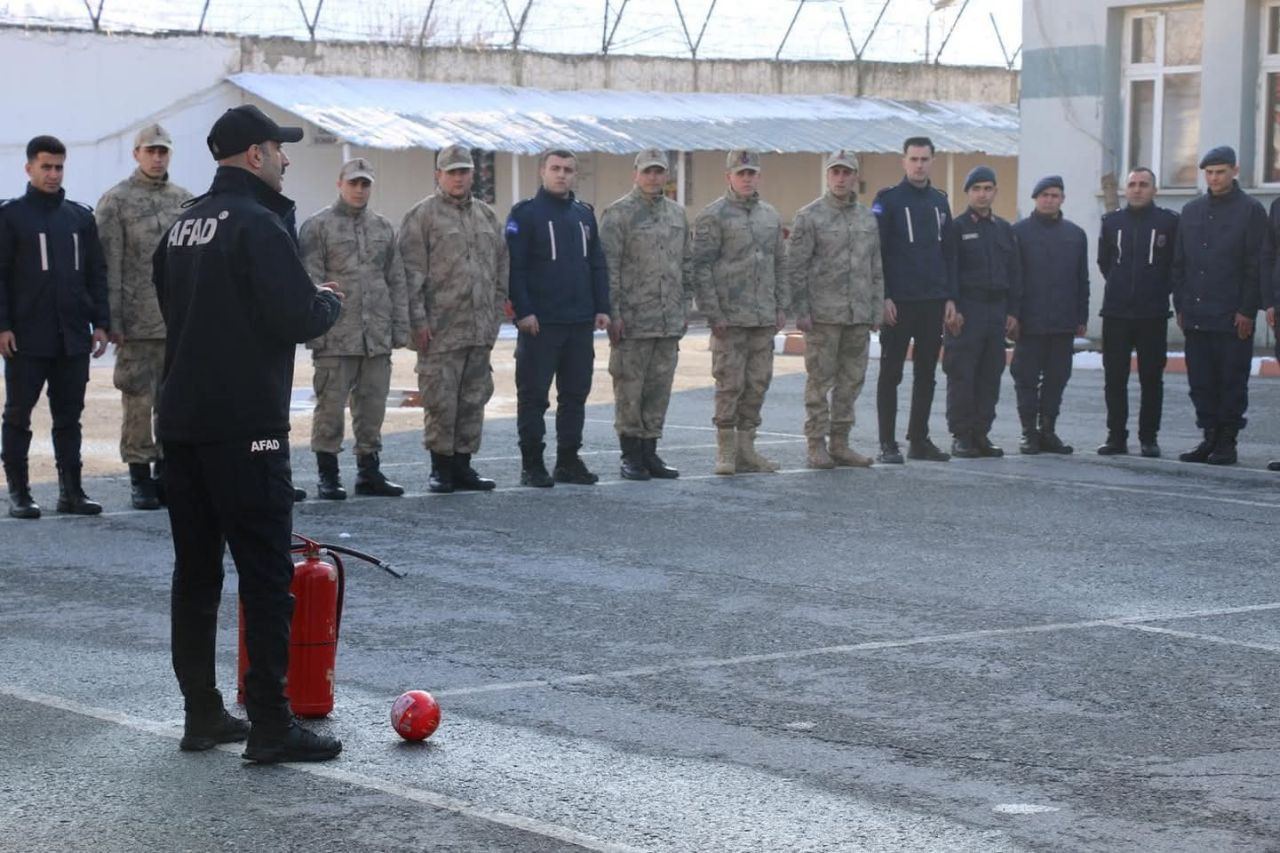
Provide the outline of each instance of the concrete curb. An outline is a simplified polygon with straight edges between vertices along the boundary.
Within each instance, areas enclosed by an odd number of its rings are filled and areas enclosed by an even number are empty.
[[[778,334],[775,338],[775,353],[780,355],[803,356],[805,352],[805,338],[803,332],[788,332]],[[1102,354],[1095,350],[1084,350],[1075,352],[1073,360],[1073,370],[1102,370]],[[1280,365],[1274,357],[1255,357],[1252,361],[1251,376],[1266,377],[1280,377]],[[1180,351],[1172,351],[1168,353],[1165,373],[1170,374],[1186,374],[1185,355]],[[878,337],[873,334],[870,341],[869,358],[876,359],[880,358],[880,347]],[[1012,348],[1006,351],[1006,364],[1012,360]],[[1136,372],[1137,368],[1136,357],[1131,362],[1131,371]],[[907,359],[911,358],[910,348]]]

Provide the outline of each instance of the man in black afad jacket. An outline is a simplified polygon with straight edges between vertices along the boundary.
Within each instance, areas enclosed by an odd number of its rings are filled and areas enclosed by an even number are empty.
[[[165,475],[175,556],[171,610],[173,667],[186,703],[184,750],[203,750],[249,737],[244,759],[261,762],[325,760],[340,753],[341,742],[306,731],[293,721],[284,693],[293,609],[291,543],[293,493],[289,461],[289,407],[296,345],[324,334],[338,318],[340,303],[334,283],[314,286],[299,258],[291,227],[293,202],[280,193],[287,160],[281,144],[301,140],[302,129],[281,127],[254,106],[229,109],[212,127],[207,143],[219,165],[209,192],[195,199],[162,238],[154,256],[154,280],[167,331],[164,371],[158,404],[158,430],[167,463]],[[253,728],[226,712],[215,679],[215,645],[224,543],[230,546],[237,568],[249,667],[245,680],[246,707]]]
[[[932,461],[947,461],[950,457],[929,440],[929,417],[935,389],[935,375],[944,328],[959,331],[954,300],[957,294],[949,263],[955,251],[949,204],[945,193],[932,186],[929,176],[934,154],[934,144],[925,136],[905,140],[903,162],[905,176],[899,184],[880,190],[871,206],[879,225],[885,287],[884,314],[880,335],[881,351],[877,395],[881,463],[900,464],[904,461],[896,440],[898,390],[908,349],[914,340],[912,401],[907,432],[908,458]]]
[[[1036,205],[1032,214],[1012,226],[1019,242],[1023,280],[1021,304],[1017,312],[1020,328],[1010,369],[1014,381],[1023,436],[1019,451],[1024,454],[1049,453],[1068,454],[1074,451],[1056,435],[1056,422],[1072,367],[1074,337],[1086,333],[1089,292],[1087,238],[1083,230],[1063,217],[1060,210],[1065,197],[1062,177],[1050,175],[1038,181],[1031,195]]]
[[[593,209],[573,195],[578,163],[571,151],[554,150],[543,153],[539,172],[542,185],[535,196],[515,204],[504,227],[510,254],[509,292],[519,333],[516,350],[517,424],[522,457],[521,485],[549,488],[555,482],[592,485],[599,479],[580,459],[586,400],[591,388],[594,354],[593,331],[608,328],[610,307],[607,267]],[[543,459],[546,411],[553,377],[557,388],[557,455],[553,478],[547,474]]]
[[[99,514],[102,506],[88,499],[81,486],[81,417],[89,373],[90,353],[95,359],[105,353],[109,332],[109,312],[105,261],[91,208],[66,199],[62,184],[67,148],[53,136],[37,136],[28,143],[26,171],[30,181],[25,195],[0,204],[0,354],[5,360],[5,399],[0,444],[9,493],[11,517],[37,520],[41,513],[30,492],[28,460],[31,414],[46,383],[52,419],[52,437],[59,478],[58,513]]]
[[[1143,457],[1160,457],[1157,436],[1161,422],[1163,399],[1163,375],[1167,359],[1167,334],[1173,251],[1178,225],[1178,214],[1155,205],[1156,190],[1154,173],[1148,167],[1138,167],[1129,173],[1126,184],[1126,207],[1106,214],[1102,219],[1096,262],[1106,281],[1102,309],[1102,348],[1107,416],[1107,439],[1096,451],[1101,455],[1128,454],[1128,385],[1131,356],[1136,349],[1141,395],[1138,425],[1139,446]]]
[[[1200,161],[1208,191],[1183,206],[1172,266],[1173,298],[1177,321],[1185,336],[1185,355],[1190,395],[1204,439],[1193,449],[1180,455],[1180,461],[1224,465],[1237,463],[1237,434],[1245,427],[1248,401],[1247,383],[1252,366],[1254,325],[1264,281],[1263,262],[1268,226],[1266,210],[1239,188],[1235,150],[1222,146],[1210,150]]]

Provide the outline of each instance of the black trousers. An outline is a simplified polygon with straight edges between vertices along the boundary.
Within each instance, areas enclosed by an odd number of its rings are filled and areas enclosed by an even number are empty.
[[[947,376],[946,412],[949,429],[955,437],[984,436],[988,434],[994,421],[1006,359],[1005,330],[1006,300],[982,301],[961,298],[957,303],[957,309],[965,319],[959,336],[948,333],[944,336],[943,369]]]
[[[57,465],[62,468],[78,468],[81,464],[81,419],[89,373],[89,354],[59,356],[52,358],[29,357],[19,353],[5,361],[6,394],[0,431],[0,455],[7,470],[25,470],[31,441],[31,414],[46,384],[52,420],[52,439]]]
[[[1140,403],[1137,433],[1141,442],[1155,442],[1161,424],[1163,400],[1163,375],[1167,360],[1168,318],[1126,318],[1104,317],[1102,327],[1102,352],[1108,433],[1126,437],[1129,409],[1128,384],[1132,354],[1136,349],[1140,390]]]
[[[591,389],[594,357],[594,325],[589,322],[573,324],[543,324],[536,336],[520,331],[516,347],[517,425],[520,445],[536,445],[543,442],[546,430],[544,417],[549,405],[549,391],[554,378],[557,394],[556,427],[557,447],[574,450],[581,447],[586,401]]]
[[[1037,417],[1055,419],[1059,416],[1063,394],[1072,370],[1074,333],[1022,334],[1016,343],[1010,369],[1015,385],[1019,415],[1024,424],[1034,423]]]
[[[245,680],[246,710],[255,727],[280,731],[289,724],[290,714],[284,692],[294,600],[290,592],[293,570],[290,553],[293,495],[287,438],[278,436],[220,444],[193,445],[164,442],[166,492],[175,556],[171,601],[172,662],[189,715],[215,715],[223,706],[215,678],[215,643],[223,577],[223,548],[229,545],[239,578],[239,594],[244,616],[249,667]]]
[[[1253,335],[1242,341],[1235,332],[1209,332],[1189,330],[1185,332],[1185,355],[1190,397],[1195,409],[1197,426],[1203,430],[1227,426],[1243,429],[1247,422],[1245,416],[1248,406],[1248,380],[1252,369]]]
[[[882,326],[880,334],[880,369],[877,386],[877,404],[880,440],[882,444],[895,441],[899,386],[909,345],[914,341],[912,401],[906,437],[908,441],[927,439],[929,434],[929,417],[935,389],[935,374],[942,342],[942,325],[945,309],[945,300],[897,303],[897,323],[893,326]]]

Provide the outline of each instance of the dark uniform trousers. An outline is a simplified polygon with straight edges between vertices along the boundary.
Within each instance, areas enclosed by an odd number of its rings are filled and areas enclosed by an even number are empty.
[[[1126,435],[1129,410],[1128,384],[1131,366],[1131,355],[1136,349],[1140,390],[1140,404],[1138,426],[1139,441],[1154,442],[1161,426],[1163,399],[1163,379],[1167,358],[1167,317],[1133,318],[1104,317],[1102,327],[1102,353],[1108,434]]]
[[[1005,294],[1001,292],[988,299],[964,297],[957,301],[957,309],[964,318],[964,324],[958,337],[947,333],[944,338],[943,369],[947,376],[947,421],[951,433],[957,437],[986,436],[994,423],[1000,389],[1000,385],[1006,362],[1005,324],[1007,312]]]
[[[1074,333],[1067,333],[1022,334],[1016,342],[1010,372],[1014,380],[1019,414],[1024,423],[1037,417],[1058,418],[1064,391],[1072,371]]]
[[[935,389],[935,373],[942,342],[942,325],[945,312],[945,299],[895,303],[897,310],[897,323],[892,326],[882,326],[880,334],[880,369],[877,386],[877,406],[881,444],[896,440],[896,426],[898,399],[898,387],[902,381],[905,359],[910,343],[914,341],[912,402],[906,438],[910,441],[927,439],[929,434],[929,416]]]
[[[20,354],[5,360],[6,395],[0,432],[1,454],[5,467],[14,468],[26,465],[31,439],[31,414],[46,384],[52,420],[52,440],[57,464],[62,467],[78,468],[81,463],[81,419],[89,373],[90,354],[69,355],[63,354],[53,358],[33,357]]]
[[[549,406],[549,391],[554,377],[557,394],[556,429],[558,447],[576,449],[581,446],[585,414],[585,404],[591,388],[594,358],[594,325],[590,322],[569,324],[542,324],[536,336],[520,331],[515,354],[517,393],[517,424],[520,445],[536,445],[542,442],[545,434],[545,413]]]
[[[172,586],[172,663],[190,715],[215,714],[223,705],[215,684],[215,639],[223,579],[223,547],[229,545],[239,574],[239,595],[244,617],[245,642],[251,664],[245,678],[246,710],[255,727],[280,731],[290,723],[290,713],[284,693],[294,597],[289,592],[293,571],[290,553],[293,494],[287,437],[279,436],[217,444],[164,444],[166,492],[176,558]]]
[[[1245,414],[1248,406],[1248,380],[1251,372],[1254,340],[1252,335],[1242,341],[1234,331],[1226,332],[1186,330],[1185,335],[1185,356],[1190,396],[1196,412],[1197,426],[1203,430],[1227,426],[1243,429],[1246,424]]]

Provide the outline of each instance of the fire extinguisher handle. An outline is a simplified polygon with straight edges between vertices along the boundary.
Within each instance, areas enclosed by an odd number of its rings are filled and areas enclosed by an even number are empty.
[[[319,546],[334,553],[343,554],[367,562],[380,568],[397,578],[404,578],[407,574],[394,568],[389,563],[374,556],[343,546],[326,544]]]

